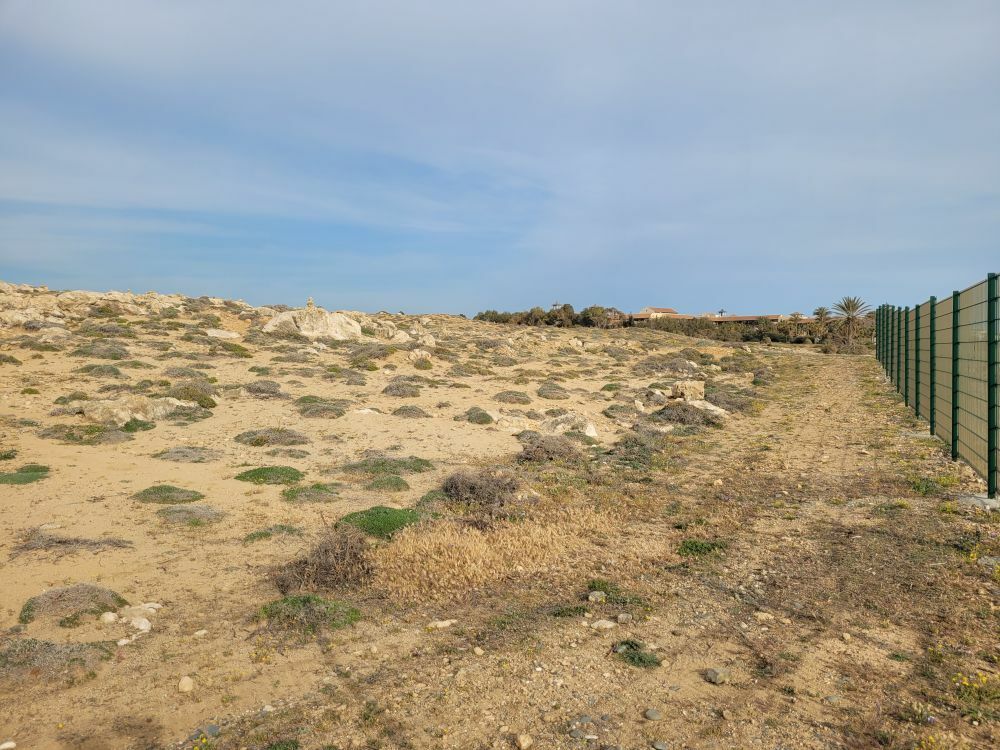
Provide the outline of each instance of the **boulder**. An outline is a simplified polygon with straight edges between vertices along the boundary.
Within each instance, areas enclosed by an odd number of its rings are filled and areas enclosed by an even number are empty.
[[[217,329],[211,328],[206,330],[206,335],[211,338],[222,339],[236,339],[241,337],[238,333],[222,329]]]
[[[686,401],[704,401],[705,397],[705,385],[704,381],[698,380],[680,380],[673,384],[672,389],[672,394],[673,398],[680,398]]]
[[[299,334],[309,338],[328,338],[340,341],[361,339],[362,335],[361,324],[344,313],[327,311],[314,305],[310,305],[305,308],[278,313],[262,327],[265,333],[284,333]]]
[[[569,412],[563,415],[545,420],[540,425],[540,429],[551,434],[562,434],[568,431],[579,431],[589,437],[596,438],[598,434],[595,425],[584,417],[573,412]]]
[[[140,395],[129,394],[113,400],[104,400],[77,402],[72,404],[74,412],[82,414],[86,419],[101,423],[111,423],[121,426],[133,419],[151,422],[168,417],[179,409],[196,407],[194,403],[167,397],[163,398],[151,398]]]

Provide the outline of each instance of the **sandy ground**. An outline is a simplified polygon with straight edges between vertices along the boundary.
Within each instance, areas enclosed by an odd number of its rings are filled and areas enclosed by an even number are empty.
[[[251,358],[211,355],[172,332],[165,337],[187,358],[165,359],[144,334],[123,342],[150,370],[126,369],[132,383],[170,367],[205,362],[220,391],[209,418],[182,427],[164,421],[118,445],[67,445],[37,434],[47,425],[83,423],[80,416],[51,416],[54,399],[77,389],[92,395],[107,382],[74,371],[92,359],[22,349],[11,334],[4,349],[22,362],[0,366],[0,448],[18,450],[0,472],[31,462],[52,467],[41,482],[0,486],[0,624],[9,639],[64,643],[111,642],[108,658],[83,670],[66,663],[24,674],[10,668],[0,691],[0,740],[13,739],[19,748],[167,747],[207,733],[206,747],[511,747],[529,735],[535,748],[668,747],[991,747],[997,741],[996,700],[957,696],[951,679],[957,673],[996,675],[997,579],[977,558],[996,554],[996,522],[949,498],[980,487],[969,472],[950,462],[889,393],[873,360],[763,347],[752,357],[776,376],[755,390],[756,407],[713,427],[668,437],[659,462],[647,472],[607,464],[606,452],[630,430],[626,420],[605,416],[608,405],[632,403],[657,376],[634,370],[643,358],[694,346],[720,359],[734,350],[643,331],[525,331],[435,316],[424,321],[443,351],[418,372],[402,350],[378,361],[361,386],[323,377],[328,365],[346,365],[341,348],[303,354],[299,363],[273,361],[308,345],[247,345]],[[359,623],[304,643],[275,642],[257,632],[253,614],[277,594],[264,572],[306,550],[320,531],[346,513],[378,504],[409,508],[457,468],[498,464],[519,472],[539,502],[522,526],[482,531],[482,545],[512,545],[511,564],[468,591],[371,584],[336,595],[361,609]],[[137,632],[126,623],[100,624],[95,616],[70,629],[43,618],[19,626],[20,607],[33,595],[77,582],[99,583],[134,603],[158,602],[150,632],[121,647],[112,644]],[[590,468],[520,467],[511,460],[520,448],[515,432],[544,422],[522,412],[567,408],[597,430]],[[195,528],[167,523],[132,494],[160,482],[196,490],[225,517]],[[411,489],[396,494],[374,491],[342,467],[372,451],[431,460],[433,470],[404,476]],[[275,464],[295,466],[309,482],[343,482],[335,501],[303,504],[282,500],[281,487],[251,485],[233,478],[244,469]],[[266,427],[289,427],[309,436],[302,458],[275,457],[232,440],[241,431]],[[39,527],[66,537],[125,539],[131,547],[14,553],[22,533]],[[306,394],[351,401],[338,420],[299,416],[293,400]],[[623,639],[640,641],[663,662],[657,669],[631,667],[611,651]],[[620,604],[581,602],[592,578],[610,579],[633,597]],[[435,533],[433,522],[377,546],[377,560],[388,560]],[[181,444],[212,448],[218,459],[199,464],[166,462],[153,455]],[[390,378],[403,374],[432,378],[413,399],[382,394]],[[259,400],[238,387],[264,376],[292,398]],[[305,533],[245,543],[246,534],[278,524],[297,526]],[[695,377],[746,386],[752,377],[700,367]],[[488,410],[501,421],[484,426],[454,419],[474,405]],[[570,395],[561,401],[540,399],[535,390],[554,376]],[[684,540],[718,541],[719,549],[697,557],[680,554]],[[512,408],[492,400],[504,389],[529,393],[532,404]],[[411,420],[390,413],[403,403],[421,406],[431,417]],[[245,334],[245,322],[223,314],[222,327]],[[730,670],[725,685],[706,680],[708,669]],[[435,575],[443,562],[422,557],[413,563]],[[515,364],[491,362],[498,340]],[[586,609],[571,617],[552,617],[554,606]],[[478,375],[453,370],[462,362],[484,367]],[[972,534],[979,546],[971,553],[956,542]],[[184,676],[193,678],[194,691],[177,691]],[[456,620],[449,628],[427,628],[442,618]],[[592,627],[599,618],[615,624],[606,631]]]

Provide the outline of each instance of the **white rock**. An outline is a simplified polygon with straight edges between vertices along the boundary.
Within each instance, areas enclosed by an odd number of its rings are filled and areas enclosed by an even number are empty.
[[[152,602],[144,603],[140,606],[145,609],[158,610],[162,608],[163,604]]]
[[[130,620],[131,626],[144,633],[151,631],[151,623],[146,617],[135,617]]]
[[[217,329],[211,328],[206,330],[206,335],[211,338],[224,339],[236,339],[241,337],[238,333],[222,329]]]
[[[150,398],[142,395],[128,394],[117,399],[75,402],[72,406],[76,413],[80,413],[89,420],[102,423],[111,423],[121,426],[133,419],[152,422],[169,416],[181,408],[192,408],[197,404],[172,398]]]
[[[189,676],[184,675],[179,681],[177,688],[180,693],[188,693],[194,691],[194,680]]]
[[[672,391],[673,398],[681,398],[686,401],[705,401],[705,385],[704,381],[698,380],[682,380],[673,384]]]
[[[110,624],[114,623],[119,619],[117,613],[113,612],[105,612],[100,615],[100,622],[106,624]]]
[[[208,634],[208,630],[204,629],[200,629],[200,630],[194,632],[193,636],[199,638],[203,637]]]
[[[127,645],[133,641],[129,638],[121,638],[115,643],[119,646],[122,647]]]
[[[15,742],[11,740],[0,743],[0,750],[14,750],[17,746]]]
[[[527,734],[519,734],[516,739],[516,744],[519,750],[528,750],[533,746],[534,742],[533,738]]]
[[[263,332],[294,333],[311,338],[330,338],[336,340],[357,340],[363,336],[360,323],[343,313],[337,312],[329,312],[316,306],[279,313],[263,326]]]
[[[447,620],[441,620],[433,621],[427,625],[428,629],[443,629],[448,628],[457,623],[457,619],[449,619]]]
[[[616,627],[617,623],[606,619],[601,619],[593,622],[590,626],[592,629],[599,630],[608,630],[612,629]]]

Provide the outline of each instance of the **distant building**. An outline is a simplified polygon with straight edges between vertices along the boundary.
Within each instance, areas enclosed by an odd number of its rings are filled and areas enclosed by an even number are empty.
[[[645,307],[631,316],[634,321],[652,320],[656,319],[703,320],[720,324],[727,323],[733,323],[749,325],[755,324],[762,320],[772,323],[777,323],[791,320],[792,315],[774,314],[748,315],[720,315],[716,313],[704,313],[696,315],[678,313],[674,308],[654,307]],[[797,321],[804,323],[814,321],[813,317],[799,316]]]

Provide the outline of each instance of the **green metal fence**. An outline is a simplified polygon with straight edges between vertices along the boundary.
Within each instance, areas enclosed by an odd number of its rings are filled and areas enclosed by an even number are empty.
[[[940,299],[934,297],[912,308],[883,305],[876,310],[876,353],[887,375],[916,414],[930,422],[930,430],[949,446],[953,458],[964,460],[987,481],[989,497],[996,497],[998,481],[998,420],[1000,413],[998,384],[1000,343],[1000,281],[997,274],[989,274],[988,278],[962,291]]]

